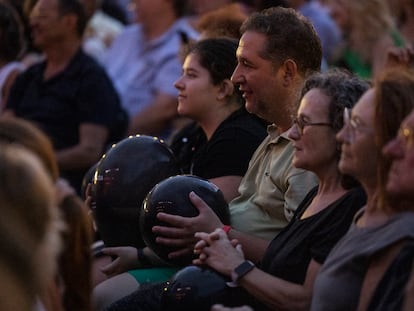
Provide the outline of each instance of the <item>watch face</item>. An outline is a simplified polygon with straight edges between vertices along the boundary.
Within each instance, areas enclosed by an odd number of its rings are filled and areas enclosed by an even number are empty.
[[[237,267],[236,267],[234,271],[237,276],[237,279],[241,278],[243,276],[253,269],[256,266],[250,261],[247,260],[245,261]]]

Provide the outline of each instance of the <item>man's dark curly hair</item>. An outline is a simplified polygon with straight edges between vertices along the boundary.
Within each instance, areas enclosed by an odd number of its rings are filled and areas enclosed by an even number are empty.
[[[259,12],[254,13],[241,25],[241,32],[252,31],[260,33],[267,37],[267,42],[261,56],[262,57],[271,61],[276,68],[288,59],[292,59],[297,64],[298,70],[304,77],[311,73],[320,70],[322,55],[322,49],[320,40],[311,22],[301,14],[290,8],[277,7],[273,7]]]

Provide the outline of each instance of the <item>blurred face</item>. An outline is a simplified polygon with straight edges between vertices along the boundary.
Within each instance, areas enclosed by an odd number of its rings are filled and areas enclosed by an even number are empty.
[[[135,22],[146,23],[147,20],[153,19],[156,17],[161,9],[160,8],[161,2],[166,0],[131,0],[131,2],[128,9],[134,13]]]
[[[261,57],[261,53],[264,49],[267,39],[265,35],[251,31],[246,31],[241,37],[237,51],[238,64],[232,76],[232,80],[240,89],[246,102],[246,109],[250,112],[255,114],[271,122],[275,122],[275,118],[282,113],[286,114],[286,109],[282,107],[286,93],[282,87],[282,83],[283,74],[279,69],[275,69],[271,61]],[[275,101],[279,103],[279,107],[275,105]]]
[[[178,113],[183,116],[189,117],[199,122],[203,117],[207,116],[208,111],[211,111],[214,104],[216,102],[217,94],[219,90],[219,86],[216,86],[212,83],[209,71],[200,65],[198,54],[191,53],[186,58],[183,65],[183,72],[181,77],[176,81],[174,85],[179,91],[178,98]]]
[[[328,9],[329,7],[330,14],[338,26],[342,31],[342,32],[347,33],[349,32],[349,12],[346,6],[345,1],[350,1],[348,0],[330,0],[328,4]]]
[[[411,199],[414,198],[414,112],[412,112],[403,122],[401,126],[397,137],[390,141],[383,149],[383,153],[391,159],[392,159],[392,163],[388,178],[387,191],[391,194],[398,197]]]
[[[336,148],[337,144],[334,132],[331,127],[328,115],[330,98],[323,93],[320,89],[315,88],[307,92],[301,101],[297,117],[288,133],[289,138],[292,139],[295,150],[293,161],[294,166],[318,173],[320,171],[329,166],[337,164],[337,153]]]
[[[352,110],[345,110],[344,117],[344,126],[341,131],[337,134],[337,140],[342,143],[341,150],[341,156],[339,164],[339,168],[342,173],[350,175],[356,178],[362,183],[376,181],[376,148],[374,134],[374,90],[370,89],[363,95]]]
[[[66,20],[68,16],[67,15],[60,16],[58,8],[58,0],[39,0],[34,7],[30,15],[30,25],[32,33],[33,42],[37,47],[42,48],[47,47],[49,43],[58,42],[64,38],[67,30],[66,27]]]
[[[29,22],[32,33],[33,42],[38,48],[43,49],[52,44],[55,45],[63,41],[65,41],[68,36],[71,36],[76,33],[76,18],[74,14],[60,14],[58,6],[58,0],[38,0],[36,4],[33,8],[30,14],[30,18]]]

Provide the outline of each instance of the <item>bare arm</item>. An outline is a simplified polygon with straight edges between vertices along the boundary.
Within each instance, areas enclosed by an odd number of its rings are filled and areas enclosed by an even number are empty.
[[[119,247],[115,247],[105,248],[101,251],[106,255],[117,258],[107,265],[99,268],[103,273],[109,277],[131,270],[141,268],[145,268],[146,264],[140,262],[137,255],[137,250],[135,247],[127,246],[123,246]],[[152,250],[147,247],[144,247],[143,251],[147,259],[151,265],[151,267],[164,266],[166,263],[159,258]]]
[[[282,310],[308,310],[310,305],[314,282],[321,265],[312,259],[307,269],[305,281],[303,285],[289,282],[271,275],[257,268],[255,268],[249,272],[239,281],[239,285],[243,286],[249,293],[273,309]],[[202,240],[196,244],[195,250],[200,253],[200,259],[193,262],[197,264],[206,264],[225,275],[230,276],[233,270],[244,261],[243,255],[236,249],[228,239],[223,230],[220,229],[211,234],[199,233],[195,235]]]
[[[60,168],[67,170],[90,167],[97,162],[102,154],[108,135],[108,130],[104,127],[99,125],[88,123],[80,124],[79,133],[79,143],[72,147],[58,151],[57,154],[57,160]]]
[[[158,94],[152,103],[146,107],[140,112],[132,117],[130,121],[128,132],[129,135],[143,134],[148,135],[159,135],[166,126],[177,114],[177,101],[176,97],[166,94]]]
[[[314,282],[321,266],[316,261],[312,260],[308,267],[305,281],[303,285],[298,284],[286,281],[268,274],[257,268],[254,269],[243,278],[241,280],[240,284],[254,296],[274,309],[281,310],[309,310],[312,296]]]
[[[212,232],[218,228],[222,228],[223,224],[212,210],[202,199],[192,192],[189,198],[199,211],[199,215],[195,217],[184,217],[162,213],[157,214],[158,219],[171,225],[173,227],[159,226],[154,226],[152,230],[157,236],[157,243],[180,248],[180,250],[169,254],[169,258],[175,258],[192,252],[195,242],[194,234],[199,231]],[[232,229],[228,235],[233,239],[237,239],[243,246],[244,251],[248,259],[256,262],[262,258],[269,243],[269,241],[252,236]]]
[[[256,263],[260,261],[263,257],[270,242],[270,241],[263,239],[232,229],[228,233],[228,238],[238,240],[241,245],[242,245],[244,254],[245,254],[246,258]]]

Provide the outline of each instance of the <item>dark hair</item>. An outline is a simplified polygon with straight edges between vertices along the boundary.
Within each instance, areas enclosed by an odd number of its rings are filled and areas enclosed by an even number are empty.
[[[2,1],[0,1],[0,58],[6,60],[7,62],[12,61],[18,58],[23,51],[24,47],[23,30],[23,25],[17,12],[13,7]]]
[[[268,40],[264,50],[261,56],[265,59],[270,60],[276,67],[283,63],[286,59],[292,59],[297,64],[298,70],[304,77],[311,73],[320,70],[322,55],[322,49],[320,40],[311,22],[301,14],[290,8],[275,7],[254,13],[242,24],[241,32],[252,31],[260,33],[266,36]]]
[[[337,69],[333,69],[324,73],[316,73],[310,76],[306,81],[302,90],[301,98],[310,90],[315,88],[319,89],[327,96],[331,99],[329,105],[329,121],[332,125],[332,127],[335,132],[339,132],[343,126],[343,114],[344,108],[352,108],[365,91],[367,91],[370,85],[366,80],[363,80],[347,71]]]
[[[78,0],[58,0],[58,8],[60,15],[74,14],[77,18],[77,33],[79,37],[82,37],[87,24],[87,19],[85,9],[81,2]]]
[[[369,89],[369,83],[348,72],[338,69],[334,69],[323,73],[314,73],[306,80],[301,94],[301,98],[309,91],[312,89],[317,89],[330,98],[328,113],[329,122],[330,122],[335,133],[337,133],[343,128],[343,116],[344,108],[352,108],[363,94]],[[359,185],[358,181],[352,177],[347,175],[342,175],[341,183],[345,189],[349,189],[358,185]],[[337,158],[339,162],[340,157],[340,150],[338,147]]]
[[[212,82],[216,85],[226,79],[230,79],[233,72],[237,65],[236,51],[238,46],[237,41],[225,38],[212,38],[199,41],[189,48],[189,54],[197,54],[201,66],[208,70],[211,76]]]
[[[414,72],[410,70],[405,70],[401,68],[384,71],[377,79],[374,85],[375,95],[375,118],[374,120],[378,158],[377,171],[378,205],[381,209],[391,205],[387,194],[385,190],[388,177],[388,173],[392,162],[389,158],[382,156],[381,151],[382,147],[389,141],[396,136],[400,125],[403,120],[414,108]],[[392,208],[398,208],[398,204],[392,204]]]
[[[226,79],[230,79],[237,65],[236,51],[238,46],[237,40],[226,38],[210,38],[212,39],[207,39],[196,42],[194,45],[190,46],[188,54],[195,54],[198,56],[200,65],[208,70],[213,84],[217,85]],[[244,103],[239,89],[235,86],[233,95],[241,105]]]

